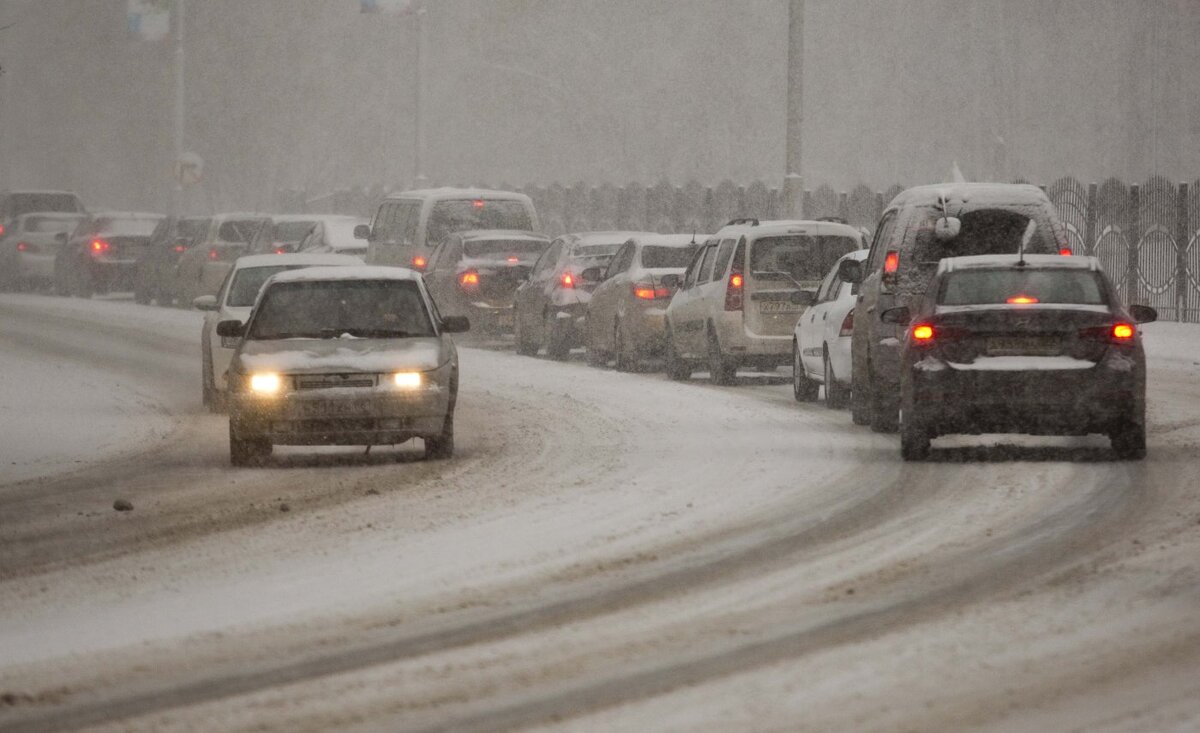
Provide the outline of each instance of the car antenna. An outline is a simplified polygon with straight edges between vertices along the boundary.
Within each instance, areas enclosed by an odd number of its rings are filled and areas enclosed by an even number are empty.
[[[693,229],[692,236],[690,244],[696,244],[696,226],[697,225],[693,224]]]
[[[1030,218],[1022,237],[1019,245],[1017,267],[1025,267],[1027,264],[1024,259],[1024,252],[1027,242],[1030,241],[1037,228],[1037,223],[1035,219]]]

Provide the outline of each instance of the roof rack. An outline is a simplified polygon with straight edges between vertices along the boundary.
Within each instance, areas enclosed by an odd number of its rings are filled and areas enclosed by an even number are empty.
[[[850,223],[844,218],[839,216],[826,216],[822,217],[819,217],[815,220],[822,222],[826,222],[842,224],[846,224]]]
[[[735,218],[727,222],[726,226],[734,226],[741,225],[758,226],[760,221],[756,218],[750,217],[745,217],[741,218]]]

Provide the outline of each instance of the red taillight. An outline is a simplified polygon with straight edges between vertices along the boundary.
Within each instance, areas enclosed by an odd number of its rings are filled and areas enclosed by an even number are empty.
[[[892,250],[887,252],[884,263],[883,272],[887,275],[894,275],[898,270],[900,257],[898,251]]]
[[[737,311],[743,309],[743,294],[744,278],[741,273],[735,271],[730,274],[727,285],[725,296],[724,310],[729,311]]]
[[[275,248],[274,253],[278,255],[284,254],[288,251],[284,248],[282,247],[279,247]]]
[[[729,285],[730,287],[739,289],[743,287],[744,279],[742,275],[737,273],[733,273],[730,278]]]
[[[666,299],[671,297],[672,293],[671,289],[662,285],[656,286],[649,283],[635,283],[632,287],[634,296],[640,299],[645,300]]]
[[[513,264],[519,263],[519,258],[515,256],[511,256],[507,258],[507,262]]]
[[[1123,342],[1132,340],[1136,331],[1134,326],[1130,324],[1117,322],[1112,326],[1111,335],[1114,340]]]
[[[838,335],[844,337],[853,335],[854,312],[853,308],[848,311],[841,324]]]
[[[1059,254],[1063,256],[1071,256],[1073,253],[1071,249],[1067,247],[1059,249]]]
[[[473,207],[477,209],[483,208],[485,205],[485,201],[482,199],[477,199],[473,201]]]
[[[173,247],[173,251],[177,253],[182,253],[186,251],[186,247],[183,245],[178,245],[178,244]]]
[[[90,248],[93,253],[100,254],[109,251],[111,247],[109,243],[102,239],[96,239],[91,241]]]
[[[479,274],[475,271],[467,271],[459,274],[458,281],[460,288],[468,291],[478,289],[480,282]]]
[[[575,285],[575,280],[573,274],[568,271],[564,271],[561,276],[560,281],[562,288],[574,289]]]
[[[3,236],[6,230],[3,224],[0,224],[0,236]]]
[[[28,251],[29,247],[28,243],[24,242],[18,242],[15,249],[19,252],[24,252]]]
[[[1009,298],[1005,301],[1009,304],[1035,304],[1039,302],[1038,298],[1032,296],[1022,295],[1016,295]]]
[[[423,271],[427,264],[427,259],[423,256],[419,255],[415,255],[411,261],[413,268],[419,270]]]
[[[220,254],[216,248],[211,248],[208,253],[208,258],[211,260],[217,260]]]
[[[933,340],[935,333],[933,326],[929,324],[919,324],[913,326],[911,330],[912,339],[917,342],[925,343],[929,343]]]

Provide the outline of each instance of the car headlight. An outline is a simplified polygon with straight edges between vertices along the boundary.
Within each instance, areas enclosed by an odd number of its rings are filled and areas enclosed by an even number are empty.
[[[255,373],[250,375],[249,385],[252,392],[263,395],[270,395],[277,394],[282,388],[282,379],[280,375],[276,373]]]
[[[419,372],[400,372],[393,374],[392,379],[394,386],[400,389],[407,390],[412,390],[419,389],[423,384],[423,375]]]

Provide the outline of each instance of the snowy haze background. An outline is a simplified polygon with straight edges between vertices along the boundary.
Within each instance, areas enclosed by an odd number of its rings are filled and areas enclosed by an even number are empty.
[[[804,165],[806,186],[909,183],[944,180],[954,159],[970,178],[1143,178],[1152,173],[1192,181],[1200,167],[1200,1],[1183,0],[807,0]],[[425,173],[437,183],[658,182],[779,181],[783,174],[787,31],[787,0],[429,0]],[[406,185],[412,177],[412,110],[416,39],[413,18],[362,15],[355,0],[188,0],[187,146],[207,161],[202,208],[267,209],[279,188],[305,189],[312,194],[349,185]],[[74,188],[93,206],[165,210],[170,200],[173,92],[172,45],[131,40],[125,28],[126,0],[0,0],[0,41],[0,186]]]

